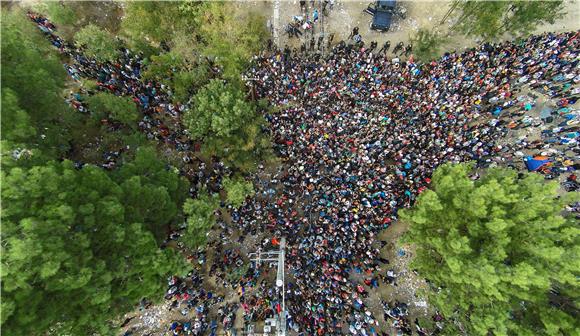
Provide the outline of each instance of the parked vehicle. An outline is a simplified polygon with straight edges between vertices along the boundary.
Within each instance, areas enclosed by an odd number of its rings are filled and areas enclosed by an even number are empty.
[[[384,31],[388,31],[392,23],[393,17],[396,13],[396,0],[378,0],[373,4],[369,5],[369,6],[365,11],[374,16],[373,17],[370,28],[375,30]]]

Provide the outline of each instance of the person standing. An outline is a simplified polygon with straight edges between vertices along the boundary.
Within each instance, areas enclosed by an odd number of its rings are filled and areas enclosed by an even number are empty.
[[[348,37],[348,39],[354,38],[354,36],[358,35],[359,31],[359,28],[358,27],[354,27],[351,33]]]
[[[386,41],[383,45],[381,49],[380,48],[379,53],[387,53],[390,47],[390,41]]]

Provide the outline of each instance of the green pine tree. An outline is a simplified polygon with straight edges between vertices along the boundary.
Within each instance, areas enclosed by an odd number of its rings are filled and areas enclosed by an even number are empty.
[[[228,164],[244,171],[251,171],[259,160],[267,156],[270,144],[266,137],[260,132],[260,126],[265,120],[257,113],[255,104],[246,100],[244,93],[236,85],[230,84],[218,79],[214,79],[200,89],[193,98],[193,109],[189,110],[184,114],[183,121],[194,138],[203,139],[204,143],[201,150],[208,156],[215,155],[223,159]]]
[[[111,93],[102,92],[92,95],[86,98],[86,102],[93,118],[97,120],[105,119],[109,118],[120,122],[130,127],[136,128],[136,124],[139,117],[139,113],[135,102],[129,97],[117,96]]]
[[[202,191],[196,199],[187,199],[183,207],[184,214],[187,216],[187,226],[184,234],[182,240],[185,246],[192,248],[198,248],[206,242],[207,238],[207,233],[214,225],[216,219],[214,213],[219,206],[219,198],[217,194],[210,195],[206,192]]]
[[[558,198],[558,183],[546,183],[540,174],[525,174],[521,179],[516,171],[509,169],[488,169],[479,180],[470,180],[472,166],[466,164],[454,165],[447,164],[438,168],[433,175],[432,189],[421,194],[414,208],[401,212],[401,218],[411,224],[406,239],[417,247],[413,265],[435,288],[430,294],[432,303],[449,319],[447,334],[492,335],[572,335],[579,329],[575,314],[579,297],[578,272],[580,261],[578,257],[580,230],[574,220],[563,215],[564,208],[575,195]],[[567,306],[558,302],[575,302]],[[552,292],[556,287],[560,289],[557,295]]]
[[[2,30],[1,49],[2,112],[1,131],[4,151],[20,148],[39,151],[46,157],[55,158],[68,150],[71,137],[70,130],[77,121],[75,113],[66,104],[62,95],[65,87],[66,73],[54,49],[35,26],[30,23],[23,11],[15,9],[11,10],[3,9],[1,22]]]
[[[120,43],[117,38],[107,31],[93,24],[89,24],[78,31],[74,37],[76,45],[83,48],[85,55],[94,58],[99,61],[113,61],[118,57],[120,53],[119,49]]]
[[[223,185],[225,190],[227,194],[227,201],[235,207],[240,207],[248,196],[253,196],[254,192],[253,184],[249,181],[246,181],[238,176],[233,178],[227,178],[223,180]]]
[[[142,298],[161,299],[164,289],[163,280],[167,275],[184,271],[184,261],[171,250],[161,250],[150,230],[151,225],[162,225],[176,216],[175,204],[169,204],[168,190],[175,188],[163,185],[163,178],[153,184],[150,177],[136,174],[120,185],[99,168],[89,165],[78,171],[69,160],[61,163],[52,162],[30,168],[14,168],[2,172],[2,271],[1,275],[2,293],[2,331],[8,335],[44,334],[50,329],[59,334],[89,335],[94,333],[112,334],[115,327],[108,321],[130,310]],[[147,212],[143,210],[144,205],[150,207]],[[134,194],[139,192],[140,200]],[[159,218],[162,214],[169,218]]]

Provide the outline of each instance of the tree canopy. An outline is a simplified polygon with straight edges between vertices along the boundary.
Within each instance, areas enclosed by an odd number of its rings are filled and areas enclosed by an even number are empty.
[[[245,69],[253,55],[259,51],[267,34],[265,18],[254,13],[245,14],[241,17],[237,17],[238,13],[233,7],[234,3],[220,2],[185,1],[178,4],[167,2],[131,2],[127,4],[121,30],[131,45],[157,58],[151,57],[157,68],[165,63],[183,79],[202,78],[194,73],[187,76],[186,72],[194,72],[198,66],[207,67],[208,60],[220,66],[223,70],[221,75],[232,82],[241,82],[240,75]],[[177,85],[172,88],[176,91],[185,91],[183,86]],[[184,80],[173,84],[190,85],[191,81]]]
[[[216,135],[222,137],[230,136],[234,131],[240,128],[254,117],[256,113],[254,105],[246,101],[243,92],[232,85],[226,83],[222,80],[214,79],[205,86],[201,88],[194,97],[192,109],[188,111],[184,117],[184,121],[193,137],[198,138],[202,138],[209,135]]]
[[[254,13],[242,17],[234,16],[238,12],[233,9],[234,3],[225,3],[209,2],[209,7],[204,13],[202,23],[199,28],[199,35],[203,43],[204,47],[201,51],[202,55],[212,59],[223,68],[223,77],[233,82],[240,81],[240,74],[246,69],[252,56],[256,54],[264,44],[267,34],[265,18]],[[244,25],[239,23],[244,21]]]
[[[78,31],[75,35],[75,41],[76,45],[83,48],[86,55],[101,61],[111,61],[116,59],[120,53],[119,51],[120,43],[114,36],[105,30],[93,24],[89,24]]]
[[[168,86],[172,90],[173,96],[175,102],[183,102],[188,100],[196,89],[206,84],[209,80],[211,76],[208,65],[205,62],[193,64],[174,51],[171,51],[151,56],[150,61],[143,74],[144,79],[155,80]]]
[[[177,34],[182,35],[186,35],[193,34],[195,30],[199,27],[201,15],[206,6],[205,3],[197,1],[183,1],[178,4],[174,2],[164,2],[145,1],[141,2],[130,2],[126,4],[125,11],[125,15],[121,24],[121,28],[123,33],[134,47],[150,50],[158,49],[162,43],[168,43],[170,48],[173,47],[172,40]]]
[[[23,145],[29,148],[39,148],[51,155],[65,151],[70,137],[68,130],[73,113],[63,100],[62,95],[65,85],[66,73],[50,43],[42,36],[38,30],[26,20],[26,16],[20,11],[16,10],[12,11],[3,10],[1,23],[2,27],[1,47],[2,51],[1,63],[2,67],[1,77],[2,85],[2,139],[4,143],[4,148],[13,146],[6,143]]]
[[[16,92],[9,88],[4,88],[2,91],[2,107],[3,111],[2,128],[3,138],[20,143],[26,142],[36,134],[36,129],[32,124],[30,115],[20,106],[17,94]]]
[[[53,1],[55,2],[40,2],[35,5],[35,9],[44,13],[49,16],[52,22],[57,25],[73,25],[79,20],[78,13],[73,6],[79,3],[71,2],[58,1],[60,2]]]
[[[267,34],[265,18],[253,12],[242,14],[234,9],[234,3],[185,1],[179,3],[133,2],[127,3],[121,31],[131,46],[144,52],[147,57],[147,65],[144,69],[143,78],[157,81],[166,85],[175,103],[193,101],[191,110],[186,113],[182,121],[196,139],[203,139],[202,151],[206,157],[218,156],[228,164],[246,171],[253,169],[256,161],[268,154],[271,147],[267,137],[261,136],[261,127],[263,120],[256,111],[256,104],[245,99],[246,93],[240,76],[254,55],[259,51]]]
[[[136,127],[136,123],[139,117],[139,114],[135,102],[129,97],[125,97],[117,96],[113,94],[104,92],[101,92],[87,97],[86,101],[93,117],[99,120],[109,118],[120,122],[131,127]]]
[[[493,335],[543,335],[572,334],[578,326],[574,314],[579,291],[577,277],[580,266],[578,237],[580,232],[574,220],[562,216],[563,209],[571,200],[566,197],[558,197],[558,183],[544,183],[543,177],[537,174],[525,174],[521,177],[512,169],[490,169],[478,180],[469,179],[473,167],[467,164],[453,165],[447,164],[438,168],[433,175],[432,189],[422,193],[413,209],[401,212],[401,219],[411,223],[406,239],[417,247],[413,265],[437,290],[431,293],[431,302],[448,318],[457,323],[447,323],[448,334]],[[559,294],[554,294],[554,288],[559,288]]]
[[[456,0],[452,6],[460,10],[457,24],[460,29],[468,35],[479,36],[489,40],[499,37],[506,32],[516,36],[531,33],[537,26],[547,22],[552,23],[563,15],[564,4],[562,0],[554,1],[486,1]]]
[[[246,181],[238,176],[233,178],[228,178],[224,179],[223,184],[225,190],[227,194],[227,201],[235,207],[240,207],[248,196],[253,196],[254,192],[253,184],[249,181]]]
[[[203,193],[196,200],[188,199],[189,182],[178,174],[177,169],[158,159],[158,152],[147,143],[135,127],[141,113],[131,98],[97,91],[96,85],[73,98],[86,106],[93,117],[68,107],[64,98],[65,88],[75,88],[78,82],[68,82],[63,65],[66,61],[19,9],[2,10],[2,145],[4,150],[20,147],[29,148],[41,154],[34,160],[2,162],[2,272],[0,276],[3,297],[1,327],[9,335],[50,334],[114,334],[112,319],[130,310],[142,298],[158,299],[163,291],[163,277],[182,271],[184,259],[170,249],[164,250],[160,246],[168,231],[187,217],[187,227],[184,241],[188,247],[201,247],[215,221],[214,213],[219,206],[219,196]],[[193,2],[175,3],[128,3],[128,16],[123,32],[131,43],[134,36],[148,51],[143,79],[161,81],[182,103],[193,97],[203,107],[195,117],[201,124],[193,127],[214,152],[236,160],[241,152],[248,165],[255,164],[255,154],[269,145],[267,138],[259,136],[261,120],[254,103],[246,100],[239,76],[252,51],[259,47],[255,37],[242,37],[237,30],[257,31],[259,20],[221,37],[215,31],[203,41],[195,30],[203,24],[230,24],[224,4]],[[122,42],[100,23],[88,24],[86,13],[76,11],[76,4],[46,4],[51,15],[70,32],[75,32],[75,44],[83,48],[86,55],[100,61],[115,61]],[[98,161],[110,151],[122,152],[111,172],[85,163]],[[251,189],[251,183],[236,180],[229,193],[232,202],[238,203]],[[145,26],[142,34],[129,34],[127,30],[134,18]],[[228,47],[232,49],[239,43],[244,47],[230,59],[226,59]],[[110,119],[134,128],[101,123],[101,119]],[[161,22],[156,14],[171,14],[181,10],[181,16],[169,15]],[[165,8],[160,12],[142,11],[152,8]],[[223,90],[218,94],[209,93],[210,89]],[[136,18],[130,10],[140,9]],[[215,107],[208,99],[217,99]],[[225,82],[226,67],[230,76]],[[201,88],[202,94],[194,95]]]
[[[28,4],[34,11],[46,15],[58,28],[59,34],[68,39],[72,38],[77,31],[89,24],[93,24],[100,27],[105,28],[112,33],[116,33],[119,29],[120,19],[122,12],[122,3],[115,1],[106,2],[100,1],[39,1]]]
[[[185,178],[178,175],[175,170],[159,159],[155,149],[151,147],[142,147],[137,149],[134,159],[124,164],[117,170],[112,173],[112,178],[124,191],[123,203],[128,210],[127,215],[130,221],[142,223],[154,234],[158,241],[164,239],[170,224],[174,224],[179,217],[179,210],[188,197],[189,182]]]
[[[183,207],[184,214],[187,216],[187,226],[184,234],[182,240],[186,247],[195,248],[200,247],[207,239],[206,233],[212,228],[215,223],[215,215],[214,213],[219,206],[219,198],[217,194],[208,194],[207,192],[203,192],[195,199],[187,199]]]
[[[217,155],[230,165],[235,166],[245,171],[251,170],[258,158],[267,156],[270,145],[268,138],[261,133],[260,127],[265,120],[257,113],[256,104],[245,99],[244,92],[237,86],[218,79],[214,79],[200,89],[193,98],[193,107],[184,114],[183,121],[194,138],[204,139],[202,150],[207,156]]]
[[[129,177],[131,169],[137,174],[140,169],[131,167],[122,175],[126,181],[118,184],[99,168],[89,165],[78,171],[69,160],[61,163],[52,162],[28,169],[14,168],[2,174],[3,211],[2,260],[2,327],[4,332],[11,335],[40,334],[55,328],[62,334],[88,334],[92,332],[111,334],[110,317],[126,312],[144,297],[159,298],[163,291],[163,277],[183,269],[183,260],[175,256],[171,250],[160,250],[153,235],[147,228],[154,224],[159,225],[175,216],[175,205],[159,205],[168,201],[168,190],[176,186],[165,186],[163,178],[157,179],[154,186],[151,179],[138,174]],[[169,217],[162,219],[155,211],[159,211]],[[133,166],[144,167],[138,160]],[[148,211],[142,211],[146,205],[152,206]]]

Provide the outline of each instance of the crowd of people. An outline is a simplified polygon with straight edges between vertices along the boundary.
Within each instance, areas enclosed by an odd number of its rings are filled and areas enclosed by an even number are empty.
[[[191,311],[195,312],[191,321],[182,324],[173,322],[171,328],[177,334],[181,331],[195,335],[201,335],[209,329],[213,330],[217,325],[217,321],[207,321],[207,313],[210,308],[224,302],[224,297],[205,290],[202,285],[203,281],[203,276],[192,270],[185,279],[173,276],[168,279],[168,284],[169,288],[165,297],[166,300],[171,300],[171,309],[176,309],[184,316],[188,316]]]
[[[517,94],[523,86],[553,89],[567,107],[576,102],[577,90],[569,89],[580,81],[578,62],[579,32],[533,35],[521,42],[487,43],[460,53],[447,53],[439,59],[425,64],[388,58],[382,50],[375,53],[376,43],[367,49],[363,44],[341,43],[326,55],[277,52],[256,56],[246,75],[254,80],[247,82],[257,94],[283,110],[266,115],[275,149],[285,163],[269,181],[256,180],[257,196],[246,200],[241,207],[231,210],[231,222],[217,218],[222,242],[238,234],[238,244],[248,243],[250,237],[267,236],[251,248],[266,250],[278,247],[278,237],[287,238],[287,279],[286,290],[287,326],[301,335],[383,335],[385,329],[364,299],[380,285],[405,285],[392,269],[386,269],[379,251],[384,244],[375,237],[397,219],[398,209],[412,205],[419,194],[428,187],[433,170],[441,163],[475,161],[480,168],[505,163],[506,155],[522,148],[498,143],[510,128],[497,114],[518,107]],[[180,115],[188,106],[171,102],[170,88],[139,77],[143,67],[142,57],[124,49],[116,62],[98,62],[84,56],[82,50],[65,42],[54,33],[55,28],[44,16],[28,13],[55,46],[74,60],[66,66],[71,76],[97,78],[99,90],[131,96],[145,113],[139,127],[149,137],[173,147],[183,155],[184,163],[194,158],[192,144],[179,122]],[[210,243],[215,255],[209,269],[217,284],[238,291],[239,305],[220,305],[223,329],[231,329],[236,309],[243,309],[245,323],[253,323],[281,313],[281,289],[265,281],[264,268],[253,264],[235,279],[228,279],[227,273],[243,266],[245,259],[240,249],[219,247],[221,243]],[[223,298],[203,289],[203,279],[192,272],[190,280],[170,279],[168,297],[177,309],[196,311],[194,324],[174,323],[169,328],[176,334],[199,335],[216,329],[206,316],[212,305],[222,303]],[[400,333],[411,333],[406,303],[383,303],[385,320]],[[216,162],[209,177],[202,169],[183,168],[182,173],[199,183],[217,181],[228,169]],[[82,103],[74,99],[70,102],[81,111]]]
[[[320,52],[325,46],[330,47],[334,38],[333,32],[327,36],[325,42],[324,26],[322,18],[328,16],[329,12],[333,8],[335,4],[333,0],[325,0],[316,4],[312,0],[308,5],[307,1],[300,1],[300,14],[292,16],[292,21],[285,26],[285,31],[289,39],[296,38],[300,39],[305,36],[305,41],[301,45],[302,53],[307,50]],[[272,51],[273,47],[273,43],[269,42],[267,50]],[[315,33],[315,26],[319,26],[318,33]]]
[[[514,96],[524,84],[544,86],[562,78],[575,85],[580,79],[578,68],[578,32],[532,36],[520,43],[484,44],[461,53],[446,53],[441,59],[425,64],[392,60],[383,55],[358,46],[341,44],[327,56],[280,53],[256,58],[248,76],[259,79],[251,82],[260,97],[269,99],[272,105],[287,106],[282,112],[268,116],[278,154],[287,160],[288,169],[282,180],[287,191],[307,198],[315,218],[305,225],[286,216],[280,222],[289,224],[276,226],[289,240],[288,266],[301,293],[298,297],[288,296],[290,317],[308,334],[343,334],[343,326],[354,335],[377,334],[377,322],[362,301],[364,287],[347,280],[352,272],[373,275],[383,271],[378,261],[379,250],[374,243],[377,233],[397,218],[397,209],[411,205],[419,193],[429,186],[431,173],[439,165],[445,162],[476,161],[480,168],[503,163],[506,149],[497,142],[507,131],[492,114],[499,107],[505,110],[515,105]]]

